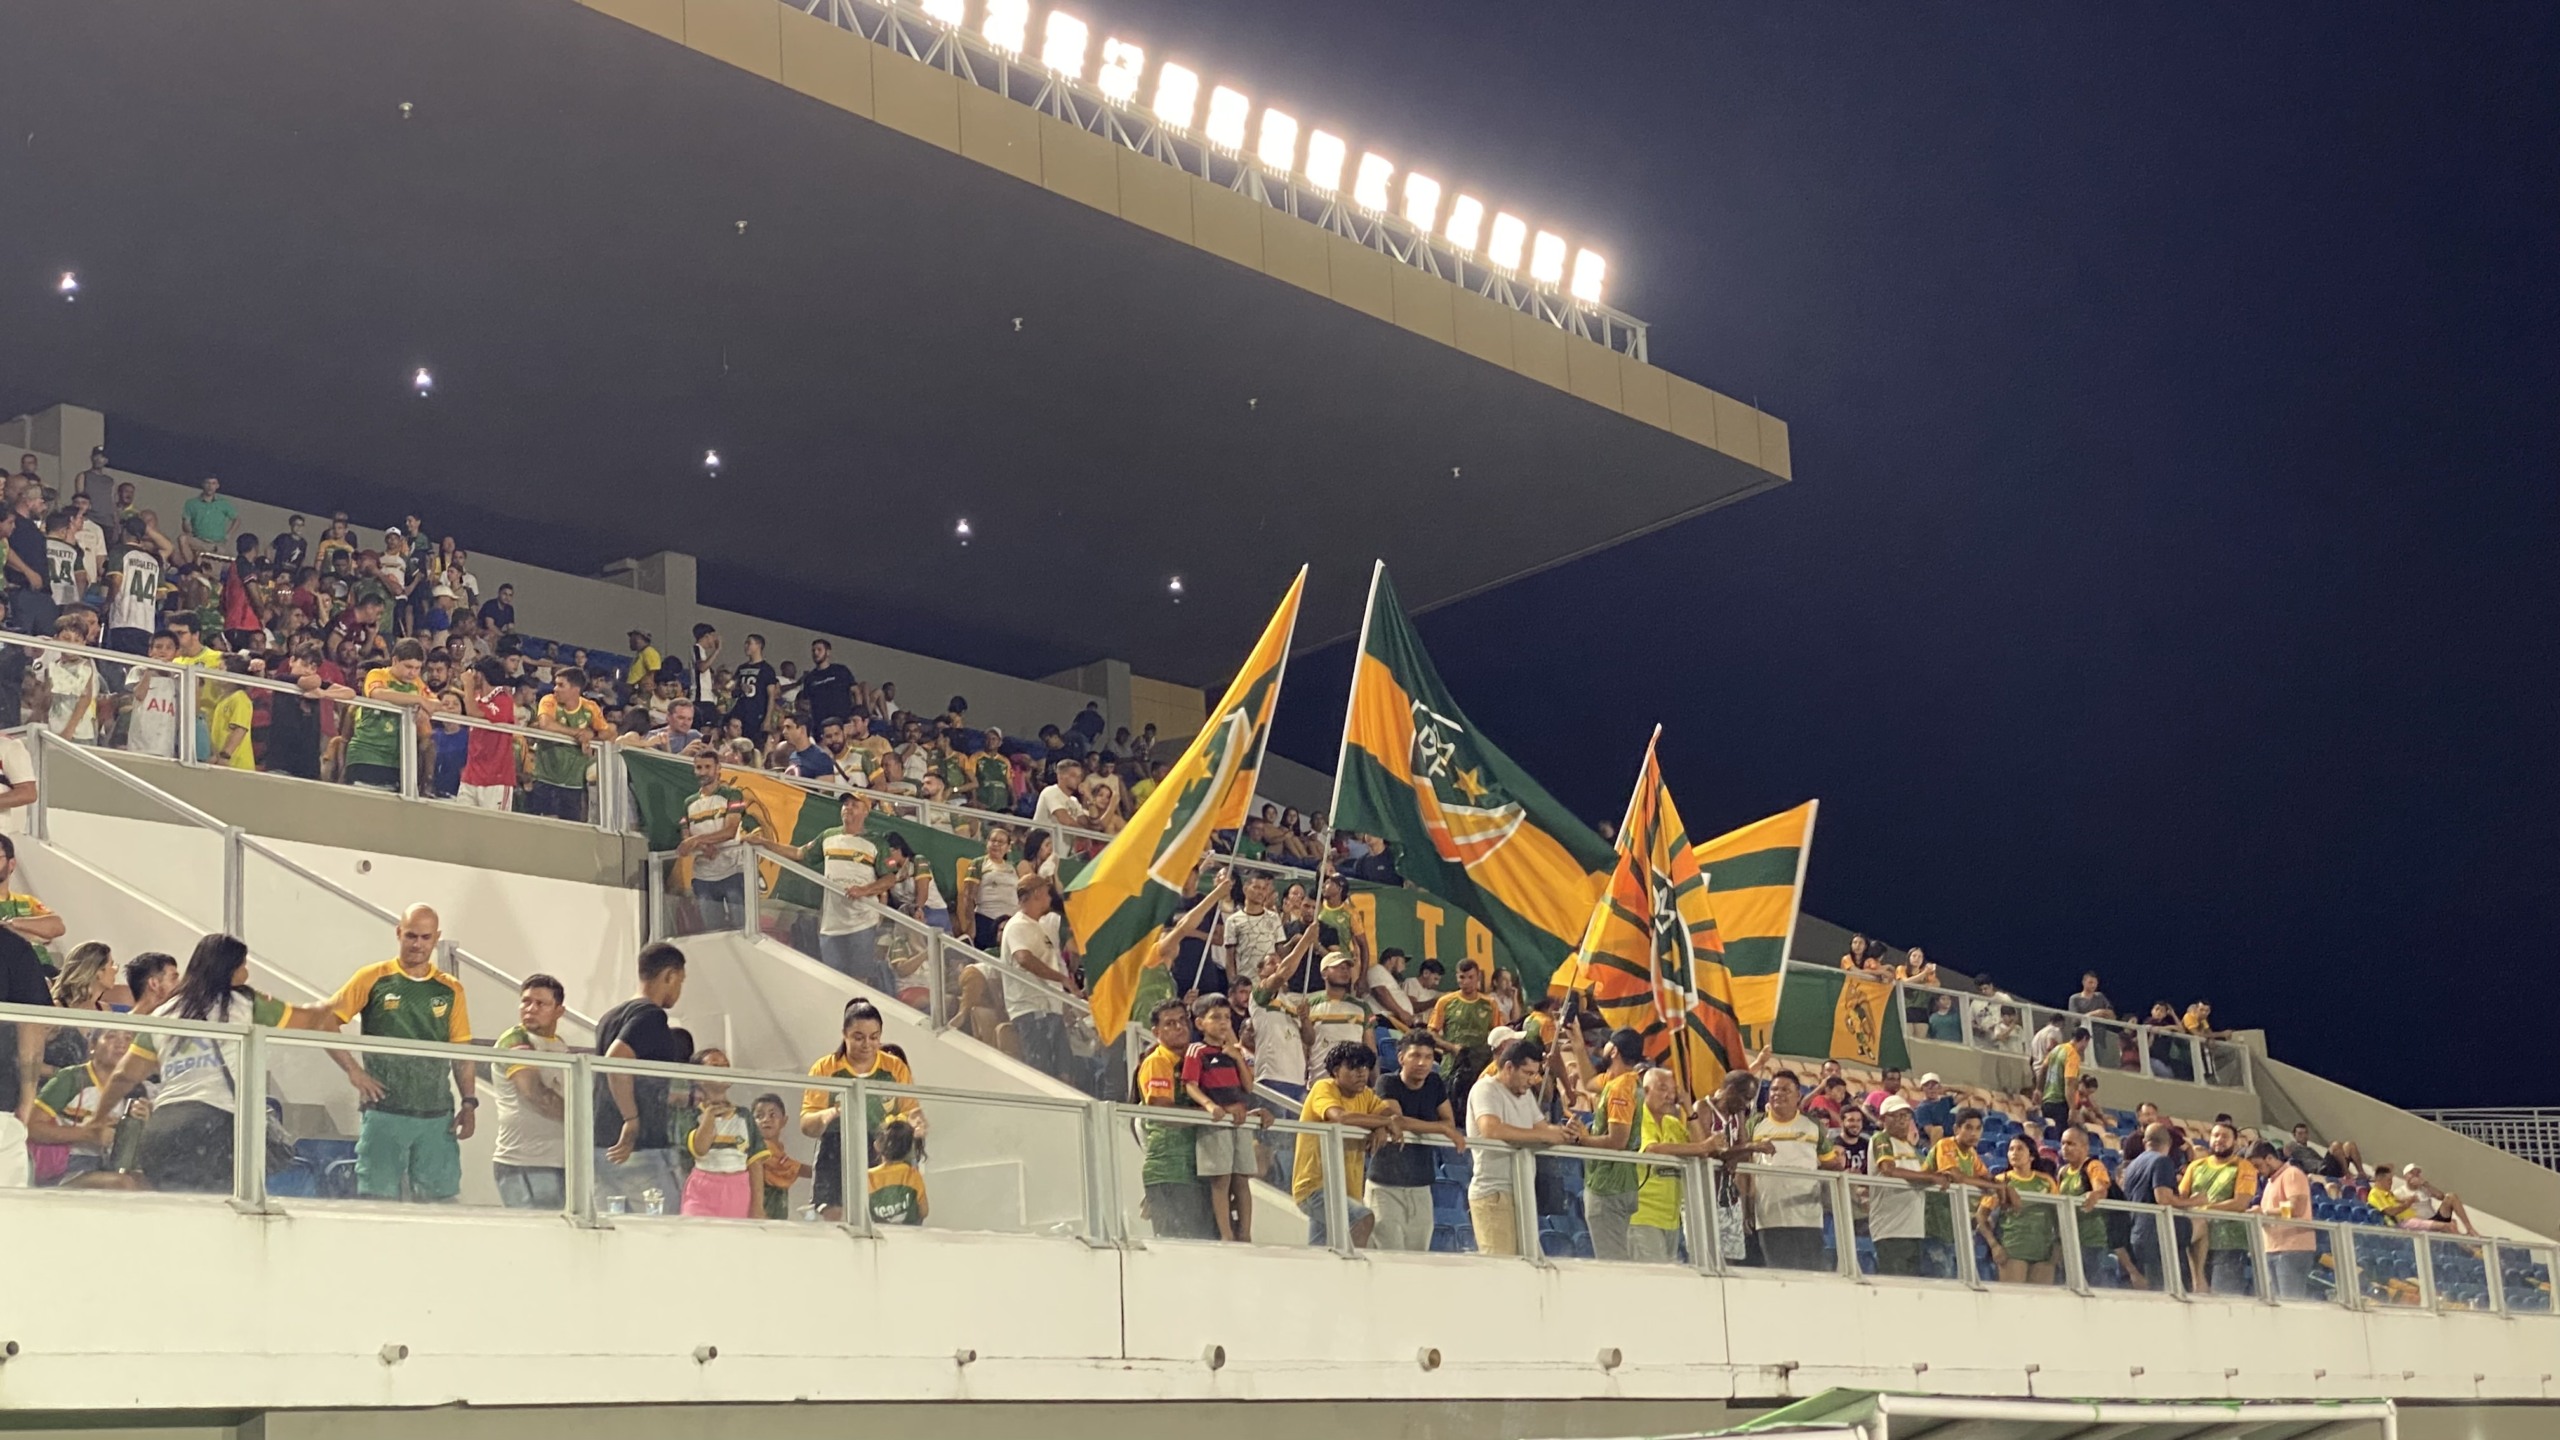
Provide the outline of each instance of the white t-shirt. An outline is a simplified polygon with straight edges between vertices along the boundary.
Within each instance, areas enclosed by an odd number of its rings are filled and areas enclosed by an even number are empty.
[[[129,724],[127,748],[135,753],[175,757],[180,701],[178,677],[135,667],[130,673],[128,688]]]
[[[77,545],[61,537],[49,535],[46,539],[47,573],[51,595],[57,605],[67,606],[78,603],[81,595],[81,553]]]
[[[93,743],[98,733],[96,706],[99,678],[94,662],[83,656],[49,652],[38,660],[51,697],[47,725],[54,733],[76,741]],[[80,710],[83,699],[89,702],[76,727],[71,724],[74,710]]]
[[[1926,1237],[1925,1207],[1934,1191],[1898,1183],[1869,1187],[1870,1228],[1873,1239]],[[1918,1133],[1911,1142],[1901,1142],[1887,1132],[1873,1135],[1868,1150],[1868,1173],[1877,1174],[1888,1164],[1904,1170],[1917,1171],[1929,1169],[1930,1143]]]
[[[999,920],[1012,916],[1018,908],[1018,874],[1012,860],[994,861],[982,857],[977,861],[975,903],[975,913]]]
[[[82,554],[84,572],[89,581],[94,583],[102,580],[105,572],[106,543],[102,529],[93,518],[76,523],[73,532],[73,542]]]
[[[1437,1002],[1441,991],[1435,989],[1417,976],[1406,979],[1403,983],[1402,990],[1409,1007],[1417,1015],[1425,1015]]]
[[[13,736],[0,735],[0,775],[10,786],[35,779],[37,774],[31,755],[23,741]],[[29,833],[33,804],[0,812],[0,832],[15,835]]]
[[[696,850],[692,858],[692,878],[696,880],[723,880],[739,875],[743,869],[744,841],[734,837],[729,840]],[[707,795],[698,791],[687,802],[687,833],[695,836],[715,834],[731,820],[731,797],[717,790]]]
[[[1467,1106],[1467,1133],[1471,1139],[1489,1138],[1484,1123],[1488,1117],[1522,1129],[1532,1128],[1544,1122],[1535,1090],[1514,1094],[1493,1074],[1480,1077],[1469,1092]],[[1470,1197],[1509,1193],[1511,1181],[1509,1156],[1477,1153],[1468,1190]]]
[[[761,1148],[761,1141],[745,1111],[734,1111],[718,1120],[703,1117],[696,1122],[703,1144],[703,1153],[694,1160],[695,1168],[711,1174],[744,1174],[750,1153]]]
[[[1035,825],[1047,826],[1053,823],[1062,823],[1081,826],[1084,822],[1081,804],[1074,795],[1059,784],[1053,783],[1043,789],[1036,799],[1032,820]],[[1066,812],[1062,820],[1061,812]]]
[[[1250,980],[1258,974],[1262,965],[1281,948],[1286,937],[1285,923],[1276,908],[1254,913],[1240,908],[1224,916],[1223,927],[1231,958],[1229,973],[1231,977]]]
[[[1755,1217],[1760,1228],[1819,1227],[1824,1219],[1827,1182],[1817,1180],[1795,1181],[1761,1174],[1753,1175]],[[1820,1155],[1831,1147],[1820,1119],[1801,1109],[1791,1121],[1780,1121],[1764,1112],[1753,1120],[1747,1140],[1774,1145],[1772,1153],[1756,1162],[1763,1165],[1811,1171],[1817,1169]]]
[[[822,935],[846,935],[867,932],[880,924],[876,900],[855,901],[842,893],[846,888],[866,886],[876,882],[879,846],[866,835],[850,834],[838,828],[822,837],[821,867],[830,884],[824,896],[819,930]]]
[[[1000,956],[1009,966],[1018,966],[1017,954],[1025,952],[1055,970],[1064,971],[1060,962],[1057,915],[1054,911],[1038,918],[1018,912],[1004,924],[999,944]],[[1008,969],[1000,973],[1007,1010],[1013,1016],[1064,1011],[1062,992],[1057,983]]]
[[[123,551],[118,562],[119,588],[109,604],[108,626],[112,629],[137,630],[148,633],[157,629],[161,565],[153,552],[134,546]]]
[[[543,1116],[517,1089],[510,1069],[501,1061],[493,1101],[498,1126],[494,1162],[530,1168],[556,1168],[565,1164],[564,1120]],[[514,1026],[499,1038],[504,1048],[525,1048],[544,1053],[568,1053],[572,1047],[561,1035],[539,1036]],[[529,1070],[539,1086],[556,1096],[562,1095],[564,1072],[544,1067],[515,1066],[515,1070]]]
[[[150,1036],[158,1061],[159,1087],[153,1100],[156,1108],[185,1102],[201,1104],[228,1113],[237,1113],[235,1078],[241,1047],[234,1041],[168,1034]],[[222,1006],[202,1017],[210,1023],[239,1024],[253,1020],[258,1004],[236,991],[225,994]],[[178,1019],[179,998],[173,997],[152,1012],[156,1016]]]
[[[1298,1015],[1289,1010],[1256,1002],[1249,1016],[1253,1034],[1256,1076],[1261,1079],[1303,1088],[1308,1083],[1307,1048]],[[1274,996],[1274,1001],[1285,1001],[1293,997],[1284,993]]]

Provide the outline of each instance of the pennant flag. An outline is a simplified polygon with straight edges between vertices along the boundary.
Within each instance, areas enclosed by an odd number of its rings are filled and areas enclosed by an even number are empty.
[[[747,804],[741,827],[802,845],[842,824],[839,795],[814,792],[769,772],[723,767],[722,784],[739,792]],[[686,805],[699,790],[690,760],[634,749],[624,755],[630,790],[643,832],[653,853],[673,850],[683,834]],[[963,869],[984,854],[983,842],[889,814],[886,802],[874,806],[864,832],[883,844],[893,836],[901,838],[931,872],[947,904],[954,903]],[[760,857],[768,894],[783,903],[815,908],[819,900],[816,885]],[[690,877],[680,872],[669,883],[682,886]]]
[[[1909,1068],[1909,1058],[1903,1027],[1897,1020],[1893,982],[1854,975],[1848,972],[1800,966],[1785,973],[1783,1001],[1773,1030],[1773,1049],[1783,1056],[1832,1059],[1874,1067]]]
[[[1591,910],[1580,947],[1558,982],[1585,997],[1612,1030],[1634,1029],[1644,1037],[1647,1060],[1671,1066],[1692,1094],[1705,1094],[1746,1057],[1705,877],[1659,770],[1655,746],[1649,743],[1638,785],[1629,806],[1605,893]]]
[[[1546,989],[1556,967],[1572,954],[1614,860],[1612,849],[1471,725],[1450,696],[1404,614],[1382,562],[1375,571],[1347,712],[1332,811],[1335,827],[1385,838],[1401,876],[1484,924],[1530,994]]]
[[[1696,846],[1697,864],[1708,874],[1711,903],[1732,981],[1737,1020],[1749,1031],[1775,1022],[1784,963],[1796,924],[1818,801],[1805,803]]]
[[[1213,832],[1240,827],[1252,797],[1285,667],[1306,574],[1302,568],[1244,665],[1201,729],[1127,825],[1067,885],[1065,913],[1085,957],[1094,1023],[1103,1042],[1114,1042],[1126,1024],[1143,961],[1164,925],[1178,914]]]

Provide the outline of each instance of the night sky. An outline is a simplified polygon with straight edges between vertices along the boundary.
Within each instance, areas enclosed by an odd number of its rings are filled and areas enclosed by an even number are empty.
[[[2210,997],[2223,1024],[2267,1028],[2275,1053],[2403,1105],[2556,1103],[2541,953],[2560,929],[2551,571],[2560,500],[2553,431],[2557,9],[2550,7],[1956,7],[1347,3],[1238,8],[1111,0],[1109,22],[1315,123],[1335,118],[1405,163],[1515,202],[1613,256],[1614,301],[1655,324],[1653,360],[1790,421],[1796,482],[1774,493],[1425,618],[1425,638],[1473,719],[1586,816],[1617,814],[1652,723],[1664,723],[1666,773],[1694,831],[1709,833],[1821,796],[1808,908],[2052,1001],[2094,965],[2120,1005]],[[1330,768],[1346,654],[1294,666],[1281,749]]]

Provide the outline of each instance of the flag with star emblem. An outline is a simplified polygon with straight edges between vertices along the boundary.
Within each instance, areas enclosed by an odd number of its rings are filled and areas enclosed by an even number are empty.
[[[1585,998],[1612,1030],[1633,1029],[1643,1036],[1647,1060],[1672,1067],[1693,1095],[1710,1091],[1745,1054],[1708,882],[1659,770],[1655,743],[1649,742],[1638,784],[1629,805],[1606,891],[1591,911],[1579,948],[1557,983]]]
[[[1237,829],[1250,805],[1287,659],[1306,575],[1302,567],[1246,662],[1199,732],[1125,827],[1068,884],[1064,900],[1066,920],[1080,943],[1091,985],[1092,1016],[1101,1040],[1114,1042],[1126,1026],[1141,970],[1163,926],[1178,913],[1214,831]]]
[[[1555,968],[1573,951],[1614,858],[1611,847],[1544,790],[1466,719],[1443,684],[1401,608],[1382,562],[1374,572],[1338,763],[1332,815],[1335,828],[1383,837],[1402,877],[1478,920],[1494,935],[1498,960],[1514,969],[1529,994],[1545,989]]]
[[[1774,1024],[1778,1011],[1783,964],[1798,916],[1818,801],[1806,803],[1697,845],[1697,864],[1708,875],[1710,900],[1733,983],[1733,999],[1738,1019],[1747,1030]]]

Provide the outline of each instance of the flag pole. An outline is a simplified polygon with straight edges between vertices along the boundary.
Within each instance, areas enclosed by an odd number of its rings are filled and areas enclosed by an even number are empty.
[[[1772,1008],[1768,1039],[1773,1043],[1787,988],[1787,966],[1793,963],[1793,945],[1802,908],[1803,889],[1808,867],[1819,803],[1818,797],[1807,803],[1807,817],[1804,833],[1799,845],[1798,861],[1791,898],[1790,913],[1782,946],[1777,998]]]

